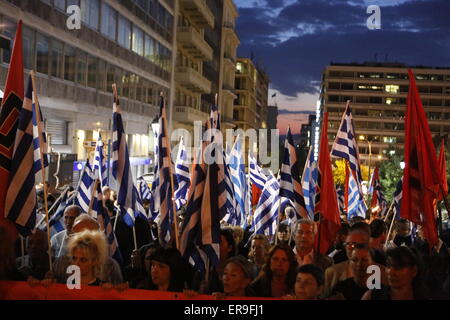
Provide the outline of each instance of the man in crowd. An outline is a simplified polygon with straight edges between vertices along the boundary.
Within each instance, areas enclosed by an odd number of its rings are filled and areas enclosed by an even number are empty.
[[[67,252],[67,248],[68,238],[72,233],[72,229],[75,219],[82,213],[82,209],[76,205],[71,205],[65,208],[64,214],[64,218],[65,230],[60,231],[51,238],[51,246],[52,256],[58,258],[56,257],[64,256]]]

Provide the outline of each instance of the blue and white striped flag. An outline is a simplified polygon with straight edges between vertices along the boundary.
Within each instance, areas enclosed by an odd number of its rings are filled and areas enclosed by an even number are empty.
[[[229,223],[235,225],[244,226],[246,219],[246,203],[248,195],[247,190],[247,183],[245,171],[245,164],[244,160],[242,144],[243,140],[240,136],[238,136],[232,148],[230,155],[229,165],[231,180],[233,187],[234,192],[234,196],[236,203],[235,212],[233,218]]]
[[[187,164],[187,154],[186,149],[184,143],[183,137],[180,138],[179,148],[175,166],[176,177],[178,182],[178,188],[175,192],[174,197],[175,195],[176,206],[178,211],[185,203],[186,205],[188,194],[188,190],[190,186],[190,177],[189,168]]]
[[[121,210],[122,217],[127,225],[131,227],[134,226],[135,217],[142,215],[146,218],[146,214],[142,207],[142,202],[140,199],[139,193],[133,182],[132,172],[131,170],[129,154],[125,137],[125,133],[120,108],[119,98],[118,98],[116,86],[114,84],[113,125],[113,158],[112,173],[117,183],[118,192],[117,195],[117,202]]]
[[[336,189],[338,204],[340,213],[346,215],[345,208],[345,191],[340,185],[336,185]]]
[[[152,196],[151,191],[147,183],[143,178],[144,177],[141,177],[137,179],[137,185],[138,183],[140,197],[142,200],[146,200],[150,201]]]
[[[348,220],[355,216],[359,216],[365,218],[366,216],[367,207],[364,201],[359,192],[357,183],[351,171],[349,172],[348,191],[349,189],[348,201]]]
[[[394,198],[393,200],[394,202],[393,211],[394,209],[395,219],[400,219],[401,205],[402,200],[403,182],[403,175],[402,177],[397,184],[396,189],[394,194]]]
[[[33,136],[34,156],[34,160],[35,174],[38,174],[42,168],[42,164],[46,168],[49,164],[47,150],[47,142],[44,122],[42,114],[39,103],[36,101],[32,104],[33,116],[32,120],[33,124]]]
[[[342,118],[341,123],[331,150],[331,155],[347,160],[349,164],[351,171],[356,174],[355,179],[361,197],[363,197],[362,186],[362,176],[360,164],[358,147],[352,118],[352,114],[349,101],[347,103],[346,108]]]
[[[65,229],[64,218],[64,212],[69,203],[68,198],[68,187],[63,193],[61,196],[60,200],[59,205],[52,217],[49,219],[50,231],[51,236]],[[46,226],[47,225],[43,224],[42,230],[46,231]]]
[[[250,151],[249,151],[248,155],[249,167],[249,172],[251,183],[253,184],[261,190],[263,190],[265,184],[267,179],[267,177],[260,166],[258,164],[256,159]]]
[[[19,232],[24,236],[30,235],[36,224],[36,211],[37,207],[35,183],[35,167],[33,126],[32,122],[33,114],[33,104],[38,103],[35,99],[36,95],[31,76],[29,76],[28,85],[25,95],[23,106],[20,112],[12,157],[9,184],[5,201],[5,217],[14,222]],[[1,182],[6,184],[6,181]]]
[[[81,207],[84,213],[88,213],[91,199],[96,179],[95,178],[89,160],[87,160],[83,172],[82,172],[78,189],[74,191],[76,191],[76,195],[74,199],[74,203],[80,207]],[[95,212],[93,216],[96,217],[96,210]]]
[[[287,204],[280,203],[280,186],[278,180],[274,177],[272,173],[270,172],[257,205],[253,218],[254,228],[256,234],[264,234],[269,237],[274,235],[276,231],[277,227],[277,219],[279,210],[279,206],[286,206]],[[284,200],[281,202],[289,202],[289,200]]]
[[[223,221],[228,223],[231,224],[235,216],[236,201],[235,198],[233,184],[231,180],[230,170],[225,152],[224,151],[224,156],[225,162],[223,167],[225,176],[224,181],[226,192],[227,201],[226,205],[227,211],[223,219]]]
[[[304,169],[302,177],[302,187],[304,200],[306,209],[308,213],[310,219],[314,220],[315,198],[318,177],[319,171],[318,173],[317,163],[314,159],[313,147],[311,145],[308,155]]]
[[[107,168],[104,154],[103,150],[104,144],[102,140],[101,134],[99,133],[98,139],[96,145],[93,167],[93,169],[95,178],[100,180],[101,186],[102,189],[104,186],[108,186],[109,184],[107,180]]]
[[[171,230],[174,219],[174,215],[176,208],[174,208],[174,202],[172,199],[172,185],[170,173],[172,172],[173,176],[174,189],[178,190],[178,185],[174,167],[170,155],[170,143],[166,126],[167,126],[165,104],[162,95],[160,98],[160,110],[158,139],[158,157],[156,177],[157,181],[153,194],[155,203],[155,210],[159,211],[157,222],[159,226],[159,239],[164,243],[169,243],[171,239]]]
[[[291,132],[289,127],[288,130],[285,142],[283,160],[280,172],[280,198],[290,200],[296,212],[297,216],[296,218],[309,218],[305,208],[305,203],[303,195],[297,159],[296,151]]]

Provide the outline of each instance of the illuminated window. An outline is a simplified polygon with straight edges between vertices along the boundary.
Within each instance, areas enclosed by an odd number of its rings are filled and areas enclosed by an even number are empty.
[[[237,68],[238,73],[243,73],[243,66],[241,62],[238,62],[236,65],[236,70]]]
[[[389,93],[393,93],[395,94],[399,93],[400,87],[397,85],[386,85],[385,87],[385,91]]]

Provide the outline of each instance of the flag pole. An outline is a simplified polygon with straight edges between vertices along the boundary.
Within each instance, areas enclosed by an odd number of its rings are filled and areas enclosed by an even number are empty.
[[[91,214],[89,213],[91,213],[94,201],[94,195],[96,191],[99,181],[98,177],[95,182],[94,187],[92,191],[90,201],[88,210],[87,214],[91,216]]]
[[[179,251],[180,247],[179,240],[178,227],[178,223],[176,205],[174,197],[174,183],[172,169],[171,148],[170,141],[167,130],[167,122],[165,108],[165,101],[163,96],[163,92],[161,92],[160,95],[161,99],[163,99],[163,105],[162,112],[164,112],[164,118],[163,116],[164,124],[164,134],[168,140],[168,156],[170,160],[169,163],[169,170],[171,186],[171,194],[172,192],[171,198],[173,209],[173,217],[175,233],[176,247]],[[161,116],[163,115],[162,113]]]
[[[394,200],[393,200],[385,216],[384,221],[386,222],[388,217],[391,212],[392,209],[395,202]]]
[[[67,185],[66,187],[60,195],[55,201],[52,206],[49,210],[49,214],[56,206],[57,204],[58,206],[62,198],[68,190],[69,187]],[[45,217],[43,217],[36,225],[34,229],[37,229],[42,223],[45,219]]]
[[[137,245],[137,241],[136,234],[135,225],[133,225],[133,238],[134,242],[135,250],[138,250]],[[117,218],[116,219],[117,221]]]
[[[278,212],[276,225],[275,238],[275,245],[279,244],[278,243],[278,232],[280,220],[281,206],[281,196],[279,196],[279,201]],[[277,178],[280,174],[280,168],[277,175]]]
[[[40,144],[40,154],[41,170],[42,180],[44,192],[44,200],[45,216],[47,227],[47,232],[48,252],[49,264],[50,272],[53,272],[52,260],[51,251],[50,230],[49,223],[49,218],[48,203],[47,196],[48,192],[45,177],[45,171],[42,147]],[[36,114],[37,124],[39,126],[41,119],[38,120],[38,116],[40,119],[40,112],[39,115],[36,109],[39,108],[39,104],[37,94],[36,95],[35,74],[33,70],[30,73],[32,79],[33,93],[33,97],[35,104],[35,110]],[[40,136],[37,138],[40,139]]]
[[[387,235],[385,245],[384,243],[385,250],[387,247],[387,245],[389,241],[389,237],[390,237],[394,221],[395,221],[395,217],[393,215],[389,230]]]

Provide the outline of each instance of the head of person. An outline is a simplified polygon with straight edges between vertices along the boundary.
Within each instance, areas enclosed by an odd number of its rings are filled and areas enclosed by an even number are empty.
[[[323,290],[324,286],[324,273],[322,269],[314,265],[310,264],[306,264],[298,268],[297,273],[296,280],[294,288],[296,298],[300,300],[316,300],[321,294]]]
[[[296,259],[292,250],[288,245],[283,243],[279,243],[271,248],[268,253],[265,265],[263,267],[261,274],[263,276],[270,280],[274,277],[285,278],[287,285],[288,283],[289,290],[293,289],[293,285],[295,281],[297,263]]]
[[[343,248],[343,245],[347,236],[349,232],[350,227],[349,224],[344,222],[345,223],[341,223],[341,226],[337,233],[334,245],[335,245],[335,248],[338,249]]]
[[[229,227],[222,227],[220,230],[220,259],[221,261],[225,261],[229,258],[236,255],[236,243],[234,239],[233,232],[233,230]]]
[[[387,257],[386,262],[386,270],[388,283],[391,288],[396,289],[412,288],[415,299],[419,299],[424,298],[425,294],[423,283],[422,265],[418,254],[408,247],[402,246],[389,249],[386,254]]]
[[[142,246],[139,250],[139,254],[141,259],[141,263],[145,274],[150,274],[151,268],[151,264],[152,254],[159,248],[160,248],[159,242],[155,242]]]
[[[243,240],[244,236],[244,230],[239,226],[232,226],[233,236],[236,245],[237,245]]]
[[[301,219],[297,222],[295,236],[295,241],[297,252],[301,251],[308,252],[312,251],[314,248],[315,241],[317,230],[317,226],[315,222],[311,220],[307,219]]]
[[[253,280],[252,271],[252,265],[248,260],[241,256],[236,256],[229,258],[226,262],[222,279],[224,289],[224,293],[228,296],[245,296],[245,290],[252,281]]]
[[[259,265],[263,265],[265,262],[267,254],[270,248],[270,243],[268,239],[265,235],[261,234],[256,234],[252,239],[249,253],[249,257],[255,264]]]
[[[373,264],[373,250],[364,244],[361,244],[356,246],[349,258],[350,262],[350,266],[351,268],[356,282],[365,285],[367,279],[369,275],[367,272],[368,267]]]
[[[397,235],[401,236],[402,237],[408,237],[411,233],[411,225],[409,220],[405,219],[400,219],[397,223],[396,227]]]
[[[370,230],[371,234],[370,237],[375,239],[379,239],[383,244],[386,240],[387,236],[387,226],[383,219],[374,219],[370,224]]]
[[[351,228],[354,224],[358,223],[366,221],[364,220],[366,219],[360,216],[355,216],[353,217],[349,220],[349,224]]]
[[[27,246],[29,257],[30,257],[32,261],[38,260],[43,258],[47,256],[46,255],[48,250],[48,243],[47,236],[46,232],[39,229],[35,229],[32,233],[27,239]]]
[[[92,276],[98,276],[100,273],[101,266],[105,264],[108,256],[108,246],[106,238],[103,232],[96,230],[97,231],[85,230],[85,231],[74,233],[69,240],[68,247],[68,254],[71,259],[71,263],[78,266],[82,277],[91,275]]]
[[[104,199],[110,199],[111,197],[111,190],[108,186],[104,186],[102,189],[102,194]]]
[[[277,232],[277,236],[279,241],[285,241],[285,242],[289,241],[289,225],[287,222],[287,220],[286,220],[279,224]]]
[[[369,245],[370,237],[370,233],[366,230],[358,228],[353,229],[351,226],[349,233],[346,238],[344,245],[345,247],[347,257],[350,259],[354,250],[357,246],[367,246]]]
[[[78,216],[75,220],[73,224],[72,233],[78,233],[86,230],[95,231],[100,230],[100,225],[97,220],[91,217],[90,215],[83,213]]]
[[[152,288],[156,290],[171,291],[179,292],[183,290],[184,284],[184,277],[182,269],[182,263],[183,261],[181,255],[177,249],[169,247],[168,248],[160,247],[155,250],[151,255],[151,261],[150,272]]]
[[[68,234],[71,234],[75,219],[81,214],[82,214],[82,208],[76,205],[71,205],[67,207],[66,208],[64,212],[64,222]]]

